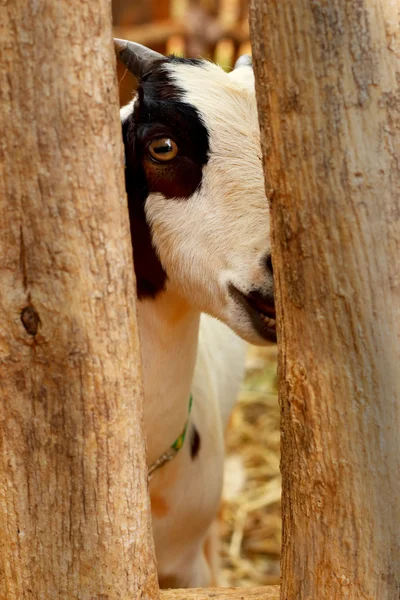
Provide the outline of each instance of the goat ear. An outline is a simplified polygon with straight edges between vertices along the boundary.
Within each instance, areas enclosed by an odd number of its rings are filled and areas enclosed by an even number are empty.
[[[252,67],[252,58],[250,55],[246,54],[241,56],[237,59],[237,60],[234,66],[234,69],[240,68],[241,67],[248,66]]]
[[[165,58],[164,56],[144,46],[137,43],[125,40],[114,38],[114,45],[116,54],[121,61],[134,76],[139,79],[153,68],[154,64],[160,60]]]

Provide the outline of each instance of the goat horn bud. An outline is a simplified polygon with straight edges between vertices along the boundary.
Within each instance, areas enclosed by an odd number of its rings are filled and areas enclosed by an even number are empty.
[[[116,54],[121,61],[136,78],[140,78],[151,70],[156,62],[166,57],[140,44],[126,40],[114,38],[114,45]]]

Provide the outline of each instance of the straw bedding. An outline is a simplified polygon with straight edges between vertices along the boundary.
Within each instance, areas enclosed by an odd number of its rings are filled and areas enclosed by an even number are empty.
[[[222,584],[228,586],[242,586],[271,585],[279,583],[279,566],[281,535],[280,499],[281,487],[279,468],[279,444],[280,440],[279,425],[279,410],[276,383],[276,346],[264,348],[249,347],[246,377],[238,402],[233,413],[227,433],[227,448],[225,468],[225,482],[221,515],[222,555]]]

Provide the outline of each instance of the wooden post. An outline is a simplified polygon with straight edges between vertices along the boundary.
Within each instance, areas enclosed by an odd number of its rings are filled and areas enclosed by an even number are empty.
[[[267,184],[273,228],[273,255],[278,316],[280,399],[282,410],[283,542],[281,600],[399,600],[400,587],[400,131],[400,48],[398,3],[381,0],[336,0],[317,2],[306,0],[252,0],[251,18],[259,110]]]
[[[0,599],[5,600],[114,600],[156,599],[158,591],[151,534],[142,422],[142,383],[136,322],[133,266],[123,174],[123,159],[117,97],[109,2],[105,0],[93,3],[70,0],[13,1],[4,3],[0,15],[1,42],[0,85],[0,404]]]

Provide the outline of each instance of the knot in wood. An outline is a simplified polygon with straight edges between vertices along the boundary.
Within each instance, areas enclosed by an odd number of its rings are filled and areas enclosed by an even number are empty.
[[[32,306],[27,306],[22,310],[21,315],[21,320],[24,327],[27,332],[32,336],[36,335],[40,321],[39,315]]]

